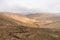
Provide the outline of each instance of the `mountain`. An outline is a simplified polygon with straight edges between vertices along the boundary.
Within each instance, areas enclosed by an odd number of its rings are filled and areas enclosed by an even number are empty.
[[[30,19],[23,15],[20,14],[17,14],[17,13],[10,13],[10,12],[0,12],[0,40],[60,40],[60,31],[59,31],[60,29],[58,30],[58,29],[50,29],[50,28],[38,28],[37,23],[35,23],[40,21],[36,21],[36,20]],[[48,27],[46,26],[47,24],[43,25],[42,27],[45,26],[45,27]],[[49,24],[49,25],[52,25],[52,24]],[[41,26],[40,26],[41,27]]]
[[[54,13],[34,13],[36,14],[31,14],[25,15],[28,17],[32,19],[41,20],[54,20],[55,21],[60,20],[60,14],[58,13],[52,14]]]
[[[55,22],[56,21],[60,21],[60,14],[58,13],[52,14],[54,13],[37,13],[33,14],[30,14],[26,15],[28,18],[33,19],[40,21],[40,22],[45,24],[48,23]]]
[[[38,26],[36,24],[38,21],[31,19],[30,19],[23,15],[12,13],[0,13],[1,18],[0,16],[0,18],[6,19],[7,20],[12,21],[20,25],[29,26],[33,27],[34,26]]]
[[[41,23],[40,28],[51,28],[60,29],[60,14],[58,13],[53,14],[51,13],[36,13],[34,14],[30,14],[26,15],[28,18],[40,21],[40,25]]]

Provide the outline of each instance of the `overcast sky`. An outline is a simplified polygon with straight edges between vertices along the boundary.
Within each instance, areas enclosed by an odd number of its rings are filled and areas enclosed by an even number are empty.
[[[56,13],[60,13],[60,0],[0,0],[0,12],[19,12],[17,13],[24,12],[43,12]]]

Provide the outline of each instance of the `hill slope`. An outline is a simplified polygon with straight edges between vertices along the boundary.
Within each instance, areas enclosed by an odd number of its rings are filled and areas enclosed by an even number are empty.
[[[49,28],[35,28],[35,26],[34,27],[28,26],[28,24],[26,22],[27,26],[25,24],[22,20],[23,23],[21,23],[21,21],[18,22],[17,17],[20,20],[19,18],[20,18],[20,16],[16,16],[16,14],[7,14],[6,12],[5,14],[0,14],[0,40],[60,40],[60,31],[56,29],[49,29]],[[11,17],[11,15],[14,16],[14,18],[13,17]],[[29,24],[29,25],[32,25],[32,24]],[[15,20],[15,18],[17,19]],[[27,21],[30,22],[30,21]],[[24,20],[25,20],[25,19]],[[35,25],[35,24],[34,24]]]
[[[58,13],[54,14],[50,13],[52,14],[48,13],[37,13],[33,14],[30,14],[26,15],[28,18],[37,20],[41,22],[41,23],[45,23],[50,22],[60,21],[60,14]]]
[[[0,18],[2,18],[6,20],[12,21],[20,25],[23,25],[28,27],[29,26],[33,27],[34,26],[38,27],[37,26],[37,24],[36,26],[37,22],[40,22],[32,19],[30,19],[25,16],[20,15],[20,13],[18,16],[18,14],[6,13],[0,13]]]

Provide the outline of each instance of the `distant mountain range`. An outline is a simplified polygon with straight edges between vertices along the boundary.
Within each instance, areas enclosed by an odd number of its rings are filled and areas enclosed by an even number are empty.
[[[60,20],[60,14],[58,13],[52,14],[54,13],[34,13],[36,14],[31,14],[25,15],[28,17],[32,19],[41,20],[57,20],[55,21]]]
[[[58,13],[53,14],[51,13],[52,14],[48,13],[38,13],[34,14],[30,14],[26,15],[28,17],[32,19],[33,19],[41,21],[60,21],[60,14]]]

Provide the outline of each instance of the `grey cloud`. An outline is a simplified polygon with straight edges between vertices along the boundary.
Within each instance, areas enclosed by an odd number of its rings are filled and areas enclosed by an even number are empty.
[[[0,0],[0,11],[3,12],[4,11],[5,12],[9,11],[10,12],[19,12],[17,13],[26,12],[34,12],[32,13],[37,12],[50,12],[55,13],[56,12],[60,12],[60,0]]]

